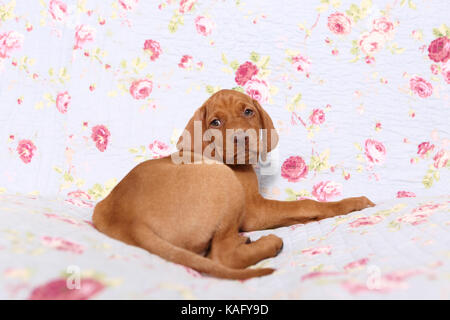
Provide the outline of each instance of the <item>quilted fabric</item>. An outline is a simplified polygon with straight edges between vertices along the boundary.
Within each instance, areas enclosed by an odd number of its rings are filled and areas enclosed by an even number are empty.
[[[28,1],[0,0],[0,273],[0,296],[9,298],[52,297],[69,275],[67,266],[80,267],[87,290],[68,291],[61,298],[120,297],[249,298],[435,297],[448,298],[449,262],[448,218],[450,86],[450,29],[448,23],[449,1],[395,0],[234,1],[164,0],[52,0]],[[282,200],[314,199],[322,202],[364,194],[380,206],[340,218],[274,231],[286,241],[282,256],[261,263],[275,266],[280,270],[273,276],[241,283],[208,278],[102,236],[89,225],[93,204],[105,197],[120,179],[139,162],[166,156],[175,150],[175,142],[192,114],[212,93],[225,88],[239,90],[259,101],[272,117],[281,139],[272,157],[278,160],[274,175],[260,175],[260,188],[265,197]],[[267,232],[251,234],[255,238]]]
[[[128,0],[110,1],[3,1],[1,6],[0,61],[1,66],[0,123],[1,177],[0,186],[4,191],[48,195],[66,195],[79,190],[94,200],[100,200],[137,162],[166,155],[174,150],[176,139],[193,113],[210,94],[221,88],[232,88],[246,92],[261,102],[273,119],[280,134],[278,173],[261,178],[261,189],[265,196],[284,200],[303,197],[332,200],[364,193],[375,201],[402,196],[447,194],[449,176],[448,123],[449,118],[450,46],[448,22],[449,2],[397,1],[306,1],[293,3],[289,1],[200,1],[190,0],[157,2]]]
[[[0,195],[0,216],[2,220],[0,232],[0,298],[7,299],[212,299],[338,299],[346,298],[369,299],[415,298],[420,299],[449,299],[450,261],[450,220],[449,215],[450,197],[404,199],[387,201],[362,211],[309,224],[248,233],[249,237],[254,240],[265,234],[274,233],[284,239],[284,248],[276,258],[262,261],[254,267],[272,267],[278,269],[273,275],[242,281],[223,280],[202,275],[191,269],[168,262],[139,248],[130,246],[105,236],[93,228],[90,221],[92,202],[75,202],[70,199],[8,195]]]

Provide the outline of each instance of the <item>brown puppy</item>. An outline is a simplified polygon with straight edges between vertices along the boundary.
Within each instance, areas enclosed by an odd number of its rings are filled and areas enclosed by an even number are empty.
[[[200,149],[194,148],[194,143],[181,137],[177,146],[181,150],[176,156],[187,156],[189,160],[200,159],[196,164],[175,163],[172,157],[146,161],[136,166],[112,191],[105,199],[96,205],[93,216],[93,223],[99,231],[129,244],[141,247],[170,261],[222,278],[243,279],[270,274],[275,269],[266,268],[254,269],[246,268],[264,259],[276,256],[283,246],[282,240],[274,235],[265,236],[253,242],[240,235],[238,231],[253,231],[310,222],[363,209],[375,205],[365,197],[348,198],[337,202],[318,202],[311,200],[291,201],[287,202],[264,199],[258,192],[258,180],[250,161],[263,151],[259,138],[256,145],[249,143],[248,138],[244,138],[245,164],[225,164],[220,162],[221,158],[225,159],[225,154],[231,154],[236,161],[238,155],[236,138],[225,135],[226,129],[268,129],[266,151],[271,152],[278,140],[272,121],[257,101],[242,93],[232,90],[221,90],[209,98],[195,113],[185,130],[194,136],[194,122],[199,120],[202,125],[202,136],[206,129],[213,129],[224,134],[225,139],[210,139],[223,147],[223,151],[215,150],[209,153],[219,162],[205,163],[196,151],[204,152],[210,142],[201,142]]]

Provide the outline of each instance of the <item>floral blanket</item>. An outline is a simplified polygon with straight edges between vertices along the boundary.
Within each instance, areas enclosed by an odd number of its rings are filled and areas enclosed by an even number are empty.
[[[428,297],[449,298],[449,234],[448,203],[450,172],[450,33],[448,0],[318,0],[302,1],[280,0],[38,0],[32,1],[0,0],[0,297],[12,298],[60,297],[65,298],[212,298],[260,298]],[[238,89],[259,102],[272,118],[281,142],[272,152],[275,166],[270,175],[260,175],[260,192],[270,199],[333,201],[347,197],[364,195],[380,205],[345,217],[273,231],[285,239],[284,251],[278,258],[262,262],[279,268],[275,275],[242,283],[211,279],[115,241],[96,232],[89,223],[93,204],[101,200],[139,162],[169,155],[191,115],[212,94],[221,89]],[[82,290],[61,290],[66,281],[78,287],[81,273]]]
[[[7,299],[247,299],[338,299],[346,298],[371,299],[423,298],[450,299],[450,197],[403,199],[380,203],[375,207],[358,212],[309,224],[249,233],[251,240],[269,233],[275,233],[284,240],[284,248],[278,257],[262,261],[254,267],[268,266],[278,269],[273,275],[243,281],[222,280],[200,274],[194,270],[168,262],[139,248],[130,246],[110,238],[97,231],[91,224],[92,203],[78,199],[60,199],[0,194],[0,298]]]
[[[230,88],[244,92],[260,102],[271,117],[280,137],[274,174],[261,178],[261,191],[266,197],[284,200],[306,198],[327,201],[364,194],[374,201],[403,197],[448,195],[450,159],[448,123],[450,116],[450,28],[447,24],[450,1],[388,0],[239,1],[162,0],[158,1],[126,0],[44,0],[28,1],[0,0],[0,192],[66,197],[82,191],[91,200],[99,201],[139,162],[168,155],[175,150],[175,143],[194,111],[215,91]]]

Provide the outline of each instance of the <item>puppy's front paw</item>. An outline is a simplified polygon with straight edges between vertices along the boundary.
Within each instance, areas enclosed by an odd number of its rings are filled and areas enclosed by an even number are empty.
[[[354,207],[354,211],[357,211],[365,209],[365,208],[374,207],[375,205],[373,202],[366,197],[364,196],[359,197],[354,198],[355,200]]]
[[[362,197],[356,197],[348,198],[341,200],[338,204],[338,209],[335,215],[347,214],[356,211],[362,210],[371,207],[375,206],[375,204],[366,197],[364,196],[360,196]]]

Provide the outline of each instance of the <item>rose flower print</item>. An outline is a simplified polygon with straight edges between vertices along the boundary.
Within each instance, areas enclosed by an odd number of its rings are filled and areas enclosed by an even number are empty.
[[[428,57],[435,62],[440,63],[438,62],[446,63],[450,58],[450,40],[447,36],[443,36],[432,41],[429,46],[428,49]]]
[[[63,278],[58,278],[50,281],[33,289],[28,299],[31,300],[86,300],[91,298],[101,291],[105,289],[105,287],[102,283],[95,279],[91,278],[84,278],[80,280],[80,289],[69,289],[67,286],[67,279]]]
[[[26,164],[30,163],[33,157],[35,152],[37,149],[33,142],[31,140],[23,139],[24,140],[20,140],[17,147],[17,151],[21,160]]]
[[[48,6],[48,10],[52,18],[56,21],[57,21],[61,22],[65,20],[68,14],[68,11],[67,4],[62,1],[58,0],[51,0]]]
[[[82,45],[83,45],[88,42],[92,42],[94,40],[95,30],[93,27],[86,25],[78,25],[75,29],[75,44],[74,49],[82,49]]]
[[[193,57],[189,55],[183,55],[179,63],[178,64],[179,67],[183,69],[192,69],[193,65]]]
[[[208,17],[202,16],[197,16],[194,21],[195,23],[196,29],[199,34],[203,36],[209,36],[212,32],[212,31],[215,27],[215,22]]]
[[[329,16],[328,19],[328,24],[327,24],[330,31],[335,34],[342,35],[348,34],[351,32],[351,28],[352,22],[345,14],[337,12],[339,13],[334,13]]]
[[[159,57],[162,52],[162,50],[159,42],[151,39],[149,39],[144,42],[144,51],[150,55],[150,60],[153,61],[154,61],[159,58]]]
[[[103,125],[97,125],[92,128],[92,132],[91,137],[94,142],[95,142],[96,146],[99,151],[104,152],[106,149],[109,141],[110,133],[108,129]]]
[[[145,99],[149,96],[152,91],[153,87],[153,82],[147,79],[140,79],[142,80],[137,80],[132,83],[129,90],[131,95],[134,99],[139,100]]]
[[[133,10],[138,3],[139,0],[120,0],[118,1],[121,7],[125,10]]]
[[[386,153],[386,149],[384,145],[380,142],[377,141],[373,139],[367,139],[365,143],[365,154],[367,158],[370,162],[374,164],[379,165],[383,164],[385,161]]]
[[[262,104],[267,102],[269,97],[269,88],[267,83],[263,80],[258,79],[256,78],[252,78],[251,80],[247,81],[245,85],[244,86],[245,93],[257,101]]]
[[[433,92],[433,88],[432,84],[421,77],[420,77],[416,75],[410,79],[410,88],[414,94],[418,95],[421,98],[426,98],[431,96]]]
[[[258,67],[253,63],[249,61],[246,61],[246,62],[240,65],[236,71],[235,76],[235,81],[239,86],[243,86],[254,76],[258,74]]]
[[[323,181],[318,183],[313,186],[312,194],[318,201],[323,202],[329,201],[337,197],[338,196],[342,195],[342,184],[330,181]]]
[[[10,53],[14,50],[16,49],[20,49],[21,48],[23,44],[24,36],[21,34],[15,31],[10,31],[8,32],[0,33],[0,59],[3,58],[8,58]]]
[[[298,156],[292,156],[285,160],[281,168],[281,176],[286,179],[290,182],[297,182],[301,179],[306,177],[308,173],[308,168],[305,162],[302,157]]]
[[[58,94],[57,93],[56,102],[56,107],[59,112],[64,114],[65,113],[67,112],[71,99],[71,96],[67,93],[69,92],[65,91]]]

